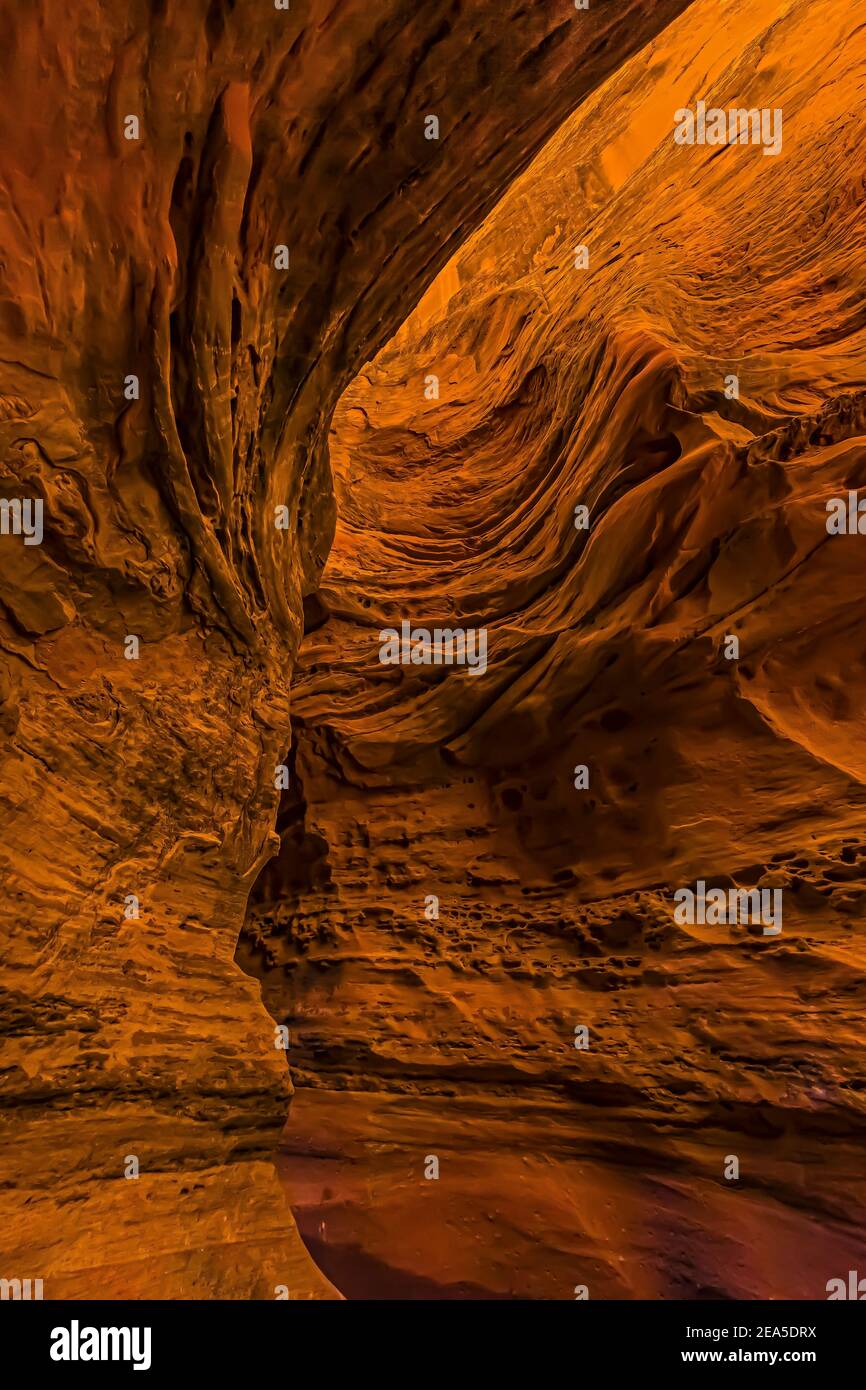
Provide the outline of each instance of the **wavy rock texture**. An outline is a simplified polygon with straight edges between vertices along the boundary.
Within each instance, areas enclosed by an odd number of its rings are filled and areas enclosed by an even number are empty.
[[[250,885],[275,847],[275,769],[291,743],[287,694],[307,596],[316,589],[335,521],[326,443],[331,412],[344,387],[399,326],[442,266],[578,102],[686,7],[686,0],[597,4],[583,16],[568,5],[525,6],[516,0],[420,6],[407,0],[301,0],[287,13],[262,0],[135,0],[129,6],[86,0],[63,8],[34,1],[1,20],[0,216],[3,250],[0,428],[5,495],[44,502],[44,543],[1,536],[0,609],[3,846],[0,1275],[43,1278],[46,1296],[272,1296],[278,1282],[295,1297],[334,1295],[301,1244],[270,1160],[286,1115],[291,1083],[258,987],[232,959]],[[439,116],[440,140],[424,139],[427,114]],[[124,1180],[130,1155],[141,1163],[139,1180]],[[128,635],[140,638],[138,659],[126,659]],[[289,270],[276,267],[276,247],[288,248]]]
[[[866,540],[827,534],[825,501],[866,483],[864,128],[866,28],[849,2],[702,0],[614,75],[560,130],[451,263],[391,343],[342,396],[330,438],[340,518],[293,686],[292,782],[276,822],[283,847],[261,876],[238,960],[261,979],[269,1010],[289,1025],[296,1094],[284,1142],[284,1178],[311,1251],[345,1294],[572,1297],[580,1284],[594,1297],[825,1297],[825,1281],[861,1264],[864,1234],[866,805],[864,744]],[[783,888],[784,932],[767,939],[740,925],[677,925],[671,893],[701,877],[711,884]],[[487,673],[379,664],[379,630],[406,620],[428,626],[487,627]],[[783,151],[674,144],[673,111],[703,98],[711,105],[783,108]],[[575,765],[589,766],[589,790],[574,789]],[[578,504],[589,507],[590,530],[573,525]],[[739,1158],[740,1180],[725,1180],[727,1157]],[[588,246],[589,269],[575,268],[575,246]],[[439,400],[424,398],[430,373],[439,377]],[[424,917],[429,894],[439,897],[439,920]],[[578,1026],[589,1027],[589,1050],[574,1047]],[[433,1154],[441,1177],[424,1179]]]

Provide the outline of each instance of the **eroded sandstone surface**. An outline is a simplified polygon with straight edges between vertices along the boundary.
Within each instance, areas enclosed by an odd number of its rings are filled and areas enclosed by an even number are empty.
[[[864,537],[827,534],[826,500],[866,486],[866,344],[864,328],[866,29],[850,2],[701,0],[613,76],[567,121],[449,265],[389,345],[343,394],[330,434],[339,520],[294,681],[291,780],[276,821],[282,849],[261,875],[238,957],[289,1032],[296,1093],[283,1144],[283,1177],[309,1248],[345,1294],[426,1296],[633,1297],[824,1297],[826,1281],[861,1265],[866,1219],[863,1009],[866,884]],[[380,664],[380,631],[402,622],[487,629],[488,671]],[[674,111],[700,101],[784,111],[783,149],[675,145]],[[741,924],[678,924],[671,895],[701,878],[714,886],[783,889],[784,931],[770,938]],[[589,789],[575,789],[576,766],[589,767]],[[589,508],[589,529],[575,529],[577,505]]]
[[[0,536],[0,802],[3,810],[0,1123],[0,1276],[43,1278],[46,1297],[273,1296],[277,1284],[299,1297],[335,1294],[303,1249],[270,1160],[285,1118],[291,1082],[258,986],[233,960],[250,886],[277,844],[275,770],[291,744],[289,691],[306,598],[316,591],[335,522],[326,440],[333,406],[359,369],[387,342],[439,271],[564,118],[687,4],[687,0],[629,0],[578,14],[569,3],[296,0],[287,13],[264,0],[88,0],[66,7],[35,0],[2,15],[0,417],[3,496],[44,505],[44,539],[28,547],[20,534]],[[424,136],[430,112],[441,122],[438,142]]]

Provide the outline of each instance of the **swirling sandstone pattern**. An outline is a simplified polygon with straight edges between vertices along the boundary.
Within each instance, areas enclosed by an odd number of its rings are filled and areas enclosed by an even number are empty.
[[[849,0],[700,1],[614,76],[565,124],[456,257],[388,347],[342,396],[330,437],[340,519],[293,685],[292,781],[277,821],[283,849],[262,875],[239,956],[290,1033],[296,1093],[284,1141],[286,1186],[317,1262],[348,1293],[573,1297],[578,1284],[595,1297],[823,1297],[826,1280],[863,1265],[866,1056],[863,1041],[866,887],[864,538],[827,535],[825,501],[866,485],[866,313],[864,309],[866,28]],[[765,939],[738,925],[677,925],[671,891],[702,877],[715,884],[783,888],[784,932]],[[784,150],[674,145],[673,112],[697,102],[784,110]],[[379,630],[413,624],[487,628],[488,672],[379,664]],[[575,765],[589,765],[589,791],[574,790]],[[576,505],[589,507],[590,530],[574,529]],[[739,1158],[740,1181],[725,1180],[728,1156]],[[589,1027],[589,1050],[574,1049],[578,1026]],[[425,917],[427,895],[439,897],[438,921]],[[739,660],[726,659],[728,636],[739,637]],[[440,1180],[423,1175],[435,1154]]]
[[[0,1276],[43,1278],[46,1297],[273,1295],[278,1283],[299,1297],[334,1294],[302,1249],[270,1160],[285,1116],[291,1084],[257,985],[232,960],[250,885],[274,848],[275,768],[291,742],[287,697],[305,597],[316,589],[335,521],[326,443],[332,407],[359,368],[388,340],[434,277],[561,121],[629,56],[686,7],[687,0],[601,0],[587,16],[564,4],[298,0],[288,13],[263,0],[85,0],[67,7],[36,0],[6,12],[2,20],[0,410],[4,494],[44,503],[44,543],[0,537],[0,695],[3,901]],[[423,138],[429,111],[442,123],[439,143]],[[288,248],[289,270],[277,269],[276,247]],[[132,1156],[141,1163],[138,1181],[124,1179]],[[288,529],[275,528],[276,507],[287,507]],[[126,659],[129,635],[140,640],[138,659]]]

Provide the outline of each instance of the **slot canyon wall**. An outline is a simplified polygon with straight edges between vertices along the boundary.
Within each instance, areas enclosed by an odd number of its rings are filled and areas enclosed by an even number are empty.
[[[347,1295],[541,1297],[825,1297],[825,1281],[861,1264],[866,1221],[863,1010],[866,885],[864,539],[827,532],[827,501],[865,485],[866,28],[847,0],[698,1],[579,107],[455,256],[395,337],[342,395],[329,438],[339,520],[319,592],[310,598],[294,686],[291,779],[276,822],[282,848],[258,879],[237,960],[261,982],[268,1010],[288,1026],[295,1094],[280,1165],[299,1225],[318,1264]],[[673,113],[698,102],[783,110],[783,149],[675,144]],[[402,623],[487,630],[487,671],[381,663],[379,634]],[[783,930],[675,920],[673,892],[702,880],[710,887],[782,890]]]
[[[338,1292],[305,1252],[272,1162],[292,1087],[259,984],[233,960],[250,887],[278,844],[275,771],[292,743],[289,701],[294,659],[333,533],[335,512],[326,444],[332,411],[343,390],[398,329],[439,272],[568,114],[688,5],[686,0],[597,0],[586,14],[566,2],[295,0],[288,12],[265,0],[89,0],[64,8],[36,0],[0,11],[2,293],[0,297],[0,423],[4,499],[42,505],[45,531],[38,545],[4,529],[0,542],[0,798],[3,814],[0,992],[0,1277],[43,1279],[45,1298],[252,1296],[330,1297]],[[429,113],[441,122],[438,141],[424,138]]]

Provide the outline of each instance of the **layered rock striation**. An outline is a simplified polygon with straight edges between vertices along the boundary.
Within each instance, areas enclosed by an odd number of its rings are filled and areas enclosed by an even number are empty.
[[[351,1295],[594,1297],[824,1297],[826,1281],[856,1267],[866,1224],[863,1013],[866,816],[862,715],[866,638],[858,598],[866,577],[866,540],[828,530],[828,503],[866,486],[863,107],[866,37],[850,4],[699,2],[617,72],[565,123],[448,266],[390,343],[342,395],[330,436],[339,521],[320,589],[311,599],[293,692],[291,779],[276,822],[282,848],[260,876],[238,957],[289,1032],[296,1094],[283,1143],[285,1181],[310,1250],[343,1291]],[[487,670],[380,661],[383,634],[402,625],[487,632]],[[675,112],[700,104],[782,113],[782,145],[675,143]],[[783,893],[780,935],[741,920],[681,920],[673,894],[705,886]]]

